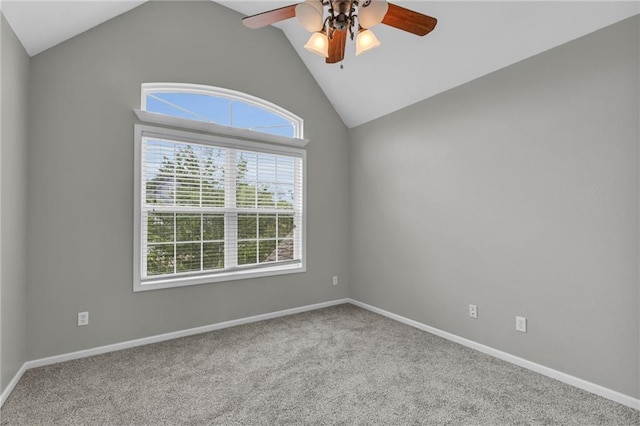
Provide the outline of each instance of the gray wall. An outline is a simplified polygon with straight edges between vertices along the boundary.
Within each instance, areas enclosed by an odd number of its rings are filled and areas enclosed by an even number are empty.
[[[24,360],[37,358],[349,296],[636,397],[639,392],[638,195],[638,18],[631,19],[350,131],[349,153],[346,129],[281,32],[270,27],[255,32],[237,25],[241,15],[213,3],[155,2],[147,4],[30,59],[5,24],[2,31],[2,208],[2,389]],[[305,136],[310,138],[308,172],[308,273],[137,293],[132,293],[133,167],[133,108],[138,107],[140,83],[151,81],[191,82],[231,88],[267,99],[305,118]],[[24,275],[25,191],[26,155],[26,96],[29,100],[28,188],[28,289]],[[529,317],[529,334],[513,331],[514,315]],[[91,325],[76,327],[76,312],[89,310]],[[479,320],[467,319],[467,304],[479,304]],[[331,286],[331,275],[340,275],[340,286]]]
[[[638,211],[639,18],[635,17],[524,61],[350,131],[350,240],[351,244],[350,297],[455,334],[639,398]],[[515,332],[515,315],[528,317],[528,334]],[[479,305],[479,319],[468,319],[467,309],[470,302]]]
[[[32,58],[30,81],[30,106],[28,251],[32,264],[28,271],[28,359],[32,359],[269,312],[347,297],[347,227],[348,215],[347,130],[280,30],[271,27],[252,31],[240,25],[242,15],[209,1],[205,2],[150,2]],[[305,119],[305,136],[311,140],[308,149],[308,254],[307,273],[134,293],[132,289],[133,247],[133,109],[140,107],[140,83],[153,81],[186,82],[212,85],[242,91],[280,105]],[[86,310],[91,314],[89,326],[76,327],[76,312]],[[332,275],[339,275],[342,284],[332,287]]]
[[[27,106],[29,58],[20,42],[5,19],[4,15],[0,15],[2,64],[1,74],[2,98],[2,112],[0,158],[1,206],[2,204],[0,251],[2,255],[0,259],[1,283],[0,307],[1,341],[0,391],[4,390],[26,359],[26,299],[27,291],[25,261],[26,252],[27,156]]]

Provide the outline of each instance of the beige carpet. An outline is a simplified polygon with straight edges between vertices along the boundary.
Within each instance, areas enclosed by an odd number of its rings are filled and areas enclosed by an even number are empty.
[[[334,307],[35,369],[27,371],[2,409],[2,425],[76,424],[133,425],[182,424],[267,425],[296,424],[375,424],[572,425],[640,425],[639,412],[351,305]]]

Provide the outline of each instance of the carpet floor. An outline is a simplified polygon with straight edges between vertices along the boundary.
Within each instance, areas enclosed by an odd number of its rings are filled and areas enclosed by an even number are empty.
[[[93,425],[221,424],[226,425],[337,424],[520,425],[640,425],[639,412],[557,381],[351,305],[347,304],[333,307],[28,370],[19,382],[0,412],[2,425],[76,424]]]

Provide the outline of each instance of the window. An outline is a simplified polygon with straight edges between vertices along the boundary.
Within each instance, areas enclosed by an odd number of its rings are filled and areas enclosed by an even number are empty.
[[[136,175],[136,197],[134,291],[144,290],[305,271],[305,258],[304,172],[306,152],[298,147],[306,141],[294,137],[300,134],[302,121],[289,113],[252,97],[248,108],[238,99],[249,96],[225,90],[215,97],[216,89],[198,86],[192,94],[186,85],[180,85],[176,97],[168,85],[155,85],[151,93],[143,87],[143,99],[161,93],[161,98],[180,107],[174,115],[167,104],[158,105],[144,100],[141,105],[148,111],[137,111],[140,120],[161,124],[178,117],[181,129],[145,124],[135,125]],[[221,105],[223,98],[230,110],[231,120],[221,125],[215,108],[207,109],[201,97],[205,91],[210,106]],[[187,118],[187,110],[211,119],[207,121]],[[242,130],[232,128],[233,123],[238,123]],[[207,123],[204,128],[191,122]]]
[[[147,83],[142,85],[142,98],[141,102],[142,110],[150,112],[202,122],[211,123],[293,138],[298,138],[302,136],[302,120],[289,112],[275,105],[249,95],[225,89],[199,85],[184,84]]]

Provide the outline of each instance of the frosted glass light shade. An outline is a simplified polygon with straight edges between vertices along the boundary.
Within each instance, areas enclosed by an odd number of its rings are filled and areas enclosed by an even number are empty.
[[[320,0],[306,0],[306,1],[297,5],[295,9],[295,13],[297,18],[307,31],[313,32],[320,31],[323,26],[323,6]]]
[[[356,39],[356,56],[357,56],[367,51],[375,48],[381,45],[381,42],[377,38],[372,31],[367,29],[360,31]]]
[[[388,4],[386,0],[373,0],[366,6],[358,6],[358,22],[361,27],[366,28],[370,28],[382,22],[383,19],[387,12],[388,8]],[[361,4],[366,2],[362,1]]]
[[[328,57],[328,39],[326,35],[322,32],[316,32],[311,35],[308,41],[304,46],[304,48],[311,52],[319,55],[323,57]]]

